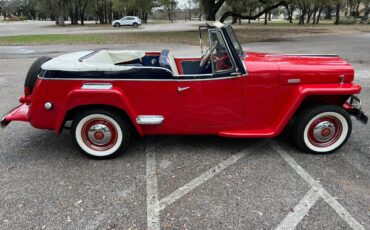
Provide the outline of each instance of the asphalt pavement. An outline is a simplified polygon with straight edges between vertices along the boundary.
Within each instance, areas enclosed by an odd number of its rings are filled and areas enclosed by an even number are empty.
[[[68,129],[59,135],[49,131],[35,129],[24,123],[12,123],[5,129],[0,131],[0,229],[295,229],[370,229],[370,128],[354,121],[352,136],[348,143],[337,153],[329,155],[313,155],[301,153],[290,141],[288,129],[276,139],[228,139],[210,136],[185,136],[135,137],[127,151],[121,157],[111,160],[98,161],[83,157],[73,145]],[[294,38],[277,42],[267,42],[244,44],[245,50],[263,52],[304,53],[336,53],[353,63],[356,69],[356,81],[364,86],[361,96],[365,113],[370,114],[370,33],[348,35],[337,35]],[[43,55],[54,56],[77,50],[92,50],[104,46],[59,46],[0,47],[0,115],[17,105],[18,97],[23,93],[24,78],[29,67],[36,57]],[[179,44],[142,44],[138,45],[110,45],[103,48],[157,50],[168,47],[176,50],[175,55],[200,55],[198,47]]]

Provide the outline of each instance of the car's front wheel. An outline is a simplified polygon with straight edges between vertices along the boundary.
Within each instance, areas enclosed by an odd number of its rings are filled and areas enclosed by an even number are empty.
[[[118,22],[114,24],[114,27],[120,27],[121,26],[120,23],[118,23]]]
[[[139,24],[135,22],[134,24],[133,22],[133,27],[136,28],[140,25]]]
[[[334,105],[321,105],[319,106],[309,107],[298,115],[294,129],[293,136],[294,139],[299,148],[306,152],[309,152],[319,154],[331,153],[336,151],[344,145],[350,137],[352,129],[352,123],[349,114],[342,107]]]
[[[131,135],[129,123],[119,115],[113,112],[99,109],[100,110],[92,110],[81,112],[74,118],[71,129],[72,138],[77,147],[86,155],[98,159],[116,157],[126,149],[130,140]]]

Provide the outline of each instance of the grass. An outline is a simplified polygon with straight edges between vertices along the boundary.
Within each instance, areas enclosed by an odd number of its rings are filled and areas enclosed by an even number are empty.
[[[142,32],[120,33],[102,33],[80,34],[57,34],[35,35],[24,35],[0,37],[0,45],[42,45],[65,44],[115,44],[150,43],[181,43],[193,45],[199,45],[199,36],[197,31],[183,31],[181,32]],[[298,36],[308,36],[320,34],[326,34],[347,33],[365,31],[370,31],[370,25],[342,25],[336,26],[327,24],[311,26],[295,26],[288,23],[281,24],[276,22],[277,24],[272,23],[266,26],[262,26],[257,23],[250,24],[236,25],[234,27],[239,38],[242,43],[281,39]]]
[[[197,38],[198,33],[194,31],[184,32],[175,32],[153,33],[149,32],[139,33],[128,33],[86,34],[69,34],[26,35],[16,36],[0,37],[0,45],[38,45],[61,44],[116,44],[139,43],[181,43],[192,44],[193,40]]]

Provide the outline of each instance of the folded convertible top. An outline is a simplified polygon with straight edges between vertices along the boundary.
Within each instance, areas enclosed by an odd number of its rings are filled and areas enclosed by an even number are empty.
[[[99,51],[84,51],[78,52],[62,55],[51,60],[43,64],[42,67],[43,70],[71,71],[76,71],[80,72],[85,71],[122,71],[134,68],[133,66],[127,65],[115,65],[121,63],[128,62],[139,59],[145,56],[145,52],[141,51],[115,51],[101,50]]]

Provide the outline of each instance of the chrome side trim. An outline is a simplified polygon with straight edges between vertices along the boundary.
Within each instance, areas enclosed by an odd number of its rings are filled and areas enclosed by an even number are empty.
[[[84,83],[82,87],[82,89],[86,89],[101,90],[105,90],[110,89],[112,88],[112,84],[108,83]]]
[[[140,125],[158,125],[163,123],[164,119],[164,117],[160,115],[139,115],[136,119],[136,123]]]
[[[58,81],[65,80],[85,81],[102,81],[106,82],[107,81],[145,81],[152,82],[150,81],[157,82],[161,82],[180,81],[202,81],[219,80],[223,80],[235,78],[235,76],[219,77],[210,78],[198,79],[182,79],[181,76],[183,75],[177,75],[172,79],[111,79],[103,78],[99,79],[87,78],[44,78],[39,76],[38,78],[44,80],[60,80]],[[248,76],[246,75],[242,75],[242,77],[244,76]]]

